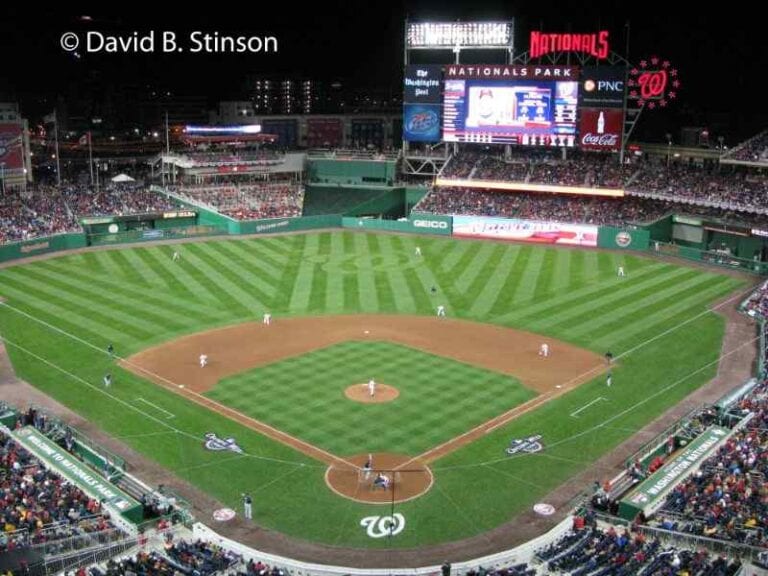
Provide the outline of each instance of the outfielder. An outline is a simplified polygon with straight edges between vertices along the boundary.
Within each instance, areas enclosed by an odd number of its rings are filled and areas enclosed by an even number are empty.
[[[110,387],[112,382],[112,378],[111,374],[106,374],[103,379],[103,384],[104,382],[105,387],[109,388]]]
[[[271,314],[267,312],[263,314],[263,324],[266,325],[270,325],[271,323]]]
[[[540,345],[539,356],[548,357],[549,355],[549,345],[546,343],[544,343]]]
[[[437,308],[437,316],[440,317],[444,317],[446,316],[445,307],[444,305],[439,305]]]
[[[416,246],[415,249],[415,256],[420,256],[422,255],[421,248],[418,246]]]
[[[375,392],[376,384],[374,379],[370,379],[367,385],[369,393],[369,395],[372,399],[375,395]]]
[[[203,354],[201,354],[199,358],[200,366],[202,368],[206,366],[208,362],[208,358],[207,355]]]
[[[609,371],[607,375],[606,382],[607,387],[611,387],[612,383],[612,372]]]
[[[173,254],[172,261],[175,262],[176,262],[180,260],[180,254],[178,251],[174,251]]]
[[[617,275],[619,277],[625,277],[625,271],[623,266],[619,266],[618,268]]]

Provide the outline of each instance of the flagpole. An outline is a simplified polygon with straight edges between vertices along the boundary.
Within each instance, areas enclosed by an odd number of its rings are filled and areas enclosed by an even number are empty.
[[[94,184],[93,160],[92,153],[92,142],[91,132],[88,130],[87,134],[89,150],[89,163],[90,175],[91,185],[93,188]]]
[[[54,120],[55,142],[56,170],[57,178],[57,187],[61,187],[60,164],[59,146],[58,133],[58,123],[57,112],[54,108]]]

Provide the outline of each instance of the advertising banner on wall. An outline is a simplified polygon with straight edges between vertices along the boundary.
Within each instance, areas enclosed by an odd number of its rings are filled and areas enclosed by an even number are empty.
[[[623,109],[584,109],[580,109],[579,127],[579,145],[581,149],[603,151],[616,151],[621,148],[623,125]]]
[[[8,172],[12,172],[23,169],[23,150],[22,127],[20,123],[0,123],[0,164],[4,164],[4,170]],[[10,177],[10,174],[5,175]]]
[[[543,222],[513,219],[477,217],[471,216],[453,216],[453,235],[461,237],[486,238],[527,242],[543,244],[570,245],[593,247],[597,247],[598,227],[589,225],[551,222]]]
[[[580,76],[579,107],[604,108],[624,108],[626,91],[625,85],[626,68],[613,66],[587,66],[582,68]]]
[[[404,140],[414,142],[438,142],[441,138],[441,105],[429,104],[404,104],[403,131],[403,136]]]

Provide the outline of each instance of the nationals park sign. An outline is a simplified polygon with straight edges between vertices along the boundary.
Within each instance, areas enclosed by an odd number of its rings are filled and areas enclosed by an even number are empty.
[[[640,511],[649,516],[662,505],[669,492],[678,484],[696,471],[709,456],[713,454],[730,433],[727,429],[716,426],[712,426],[694,440],[680,453],[639,485],[620,501],[619,515],[627,519],[633,519]]]
[[[85,464],[30,426],[27,426],[13,433],[13,437],[44,464],[46,468],[58,474],[85,492],[89,497],[105,502],[115,508],[127,519],[138,522],[142,520],[142,507],[140,503],[105,479],[94,469]]]

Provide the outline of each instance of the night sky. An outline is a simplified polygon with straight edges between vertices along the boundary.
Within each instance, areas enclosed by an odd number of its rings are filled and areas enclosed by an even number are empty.
[[[657,118],[679,125],[712,125],[727,131],[728,140],[758,132],[768,121],[761,89],[766,56],[762,22],[747,5],[729,4],[727,10],[713,10],[700,7],[681,9],[662,2],[612,2],[568,3],[416,0],[405,2],[314,2],[310,8],[297,8],[297,2],[253,2],[246,5],[208,2],[206,9],[191,8],[184,13],[176,2],[141,6],[120,3],[120,12],[62,7],[48,8],[39,3],[13,2],[2,7],[0,98],[20,101],[24,114],[33,117],[49,111],[54,98],[70,83],[80,81],[84,74],[97,75],[101,83],[114,86],[127,82],[208,97],[211,105],[220,99],[242,98],[244,77],[248,74],[288,75],[326,81],[340,80],[345,87],[370,88],[393,93],[400,92],[404,20],[515,19],[517,52],[526,50],[529,30],[591,32],[603,28],[610,30],[612,49],[624,55],[626,23],[630,22],[630,62],[655,54],[668,58],[679,70],[683,86],[676,108]],[[216,31],[222,34],[271,35],[279,39],[279,54],[176,54],[84,55],[79,60],[64,52],[59,45],[61,35],[68,31],[82,33],[86,30],[116,33],[170,30],[185,38],[191,30]],[[83,14],[93,19],[82,21]]]

